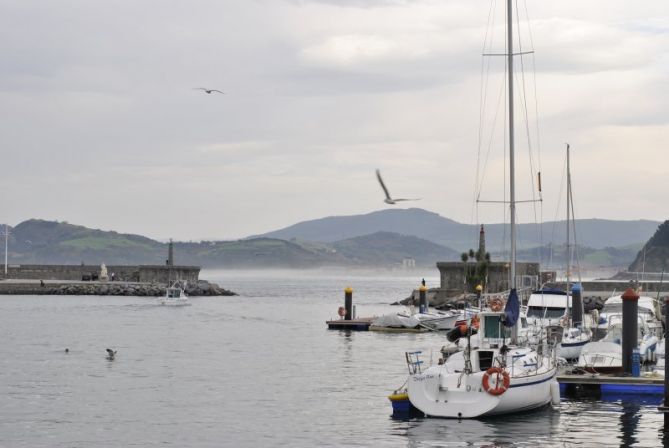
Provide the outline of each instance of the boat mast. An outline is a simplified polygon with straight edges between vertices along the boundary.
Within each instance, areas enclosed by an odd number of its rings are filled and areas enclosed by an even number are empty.
[[[513,29],[512,25],[513,21],[512,0],[507,0],[507,46],[508,68],[509,122],[509,158],[510,180],[510,238],[511,242],[510,277],[510,287],[512,290],[517,288],[516,279],[516,215],[515,184],[514,121],[513,64]],[[517,323],[512,329],[511,343],[515,343],[517,339]]]
[[[567,227],[566,232],[566,255],[567,259],[566,270],[566,290],[567,294],[566,298],[567,302],[565,310],[568,316],[569,314],[570,275],[571,252],[570,237],[570,217],[571,215],[570,210],[571,188],[570,165],[570,145],[567,144],[567,211],[567,218],[566,223]]]

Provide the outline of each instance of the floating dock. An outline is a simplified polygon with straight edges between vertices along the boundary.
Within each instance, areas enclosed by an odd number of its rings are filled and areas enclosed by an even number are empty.
[[[339,330],[369,331],[372,321],[376,318],[372,317],[364,317],[362,318],[352,319],[348,320],[344,319],[329,320],[325,322],[328,326],[328,329]]]
[[[600,391],[603,393],[610,392],[618,394],[622,393],[639,394],[664,394],[664,377],[660,376],[642,376],[638,377],[622,376],[614,376],[598,374],[561,374],[556,377],[562,392],[583,391]]]

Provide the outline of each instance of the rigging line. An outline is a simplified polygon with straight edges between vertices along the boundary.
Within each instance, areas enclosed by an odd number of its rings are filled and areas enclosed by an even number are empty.
[[[483,142],[483,129],[484,113],[486,108],[490,69],[490,61],[482,55],[481,68],[480,102],[479,119],[479,126],[477,150],[477,158],[476,173],[474,181],[474,202],[472,205],[472,220],[475,218],[478,224],[478,206],[475,199],[480,196],[479,181],[481,174],[481,153]],[[488,40],[488,34],[492,29],[491,22],[494,18],[493,11],[495,0],[491,0],[489,9],[486,29],[484,37],[482,53],[485,53]],[[491,33],[491,47],[494,33]]]
[[[506,77],[504,77],[501,84],[496,107],[495,111],[490,132],[490,136],[487,145],[487,150],[483,165],[483,169],[481,175],[480,182],[478,188],[478,192],[477,199],[479,199],[483,189],[483,185],[486,171],[487,171],[487,166],[489,161],[495,135],[495,130],[497,126],[498,118],[499,116],[500,106],[504,97],[506,80]]]
[[[565,157],[561,179],[559,192],[557,200],[556,212],[554,217],[553,222],[551,237],[551,246],[555,241],[555,236],[556,228],[560,206],[562,202],[562,195],[565,181],[566,173],[566,154]]]
[[[521,33],[521,26],[519,9],[517,0],[516,1],[516,18],[518,46],[520,54],[520,94],[523,106],[523,115],[528,149],[528,153],[530,172],[530,183],[533,200],[537,200],[535,180],[535,170],[533,156],[532,140],[530,130],[529,110],[527,102],[527,95],[525,75],[525,68],[523,46],[523,41]],[[537,213],[536,201],[532,203],[532,208],[535,224],[539,224]],[[537,253],[540,259],[541,246],[537,247]],[[540,240],[541,225],[537,230],[539,234],[538,236]]]
[[[480,120],[479,124],[480,128],[480,133],[479,140],[481,147],[484,145],[485,138],[484,140],[485,129],[483,125],[485,121],[485,111],[487,106],[488,88],[490,81],[491,62],[489,58],[485,58],[487,61],[486,71],[484,83],[485,87],[485,102],[482,109],[480,111]],[[483,181],[487,167],[487,161],[489,160],[491,141],[488,145],[487,153],[480,172],[477,170],[476,184],[475,188],[476,194],[476,198],[480,197],[481,191],[483,187]],[[494,27],[494,21],[495,17],[494,12],[494,6],[495,0],[491,0],[491,8],[489,12],[489,25],[491,32]],[[490,45],[492,49],[494,38],[494,33],[490,33]],[[494,130],[496,119],[496,115],[492,125],[493,133]]]
[[[532,58],[534,85],[535,112],[536,118],[536,130],[537,150],[539,169],[541,168],[541,145],[539,129],[538,97],[537,93],[536,72],[536,58]],[[528,19],[528,34],[532,50],[534,50],[534,42],[532,30],[530,23]],[[527,6],[527,1],[524,1],[525,11],[526,17],[530,18]]]
[[[538,108],[538,91],[536,79],[536,57],[533,55],[531,59],[532,67],[533,84],[534,94],[534,105],[536,142],[537,160],[537,169],[540,174],[542,168],[541,155],[540,122]],[[534,53],[535,49],[531,23],[529,19],[529,12],[526,0],[522,3],[524,4],[525,17],[527,18],[527,31],[531,49]],[[542,224],[540,226],[540,247],[543,246],[543,202],[540,205],[540,219]],[[538,191],[541,198],[543,195],[542,191]]]

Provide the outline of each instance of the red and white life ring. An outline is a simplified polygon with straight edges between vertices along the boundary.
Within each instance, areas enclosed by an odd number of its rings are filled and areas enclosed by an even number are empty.
[[[341,305],[338,309],[338,315],[341,317],[345,317],[347,313],[346,308],[342,306]]]
[[[482,385],[485,391],[494,396],[498,396],[503,394],[509,388],[510,384],[510,378],[508,372],[503,369],[499,367],[490,367],[484,374],[482,380]],[[490,378],[495,374],[495,387],[491,387],[490,382]]]
[[[495,312],[501,311],[504,305],[504,304],[501,298],[496,297],[491,300],[490,305],[491,310]]]

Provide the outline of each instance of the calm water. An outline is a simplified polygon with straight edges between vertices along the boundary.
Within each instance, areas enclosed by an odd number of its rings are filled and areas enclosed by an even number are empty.
[[[421,277],[394,273],[352,276],[346,273],[206,271],[203,276],[242,294],[234,298],[192,298],[193,307],[165,308],[141,297],[0,296],[0,447],[243,446],[407,446],[411,447],[510,446],[631,446],[662,447],[659,397],[595,400],[564,400],[558,408],[546,408],[535,413],[476,421],[421,419],[409,421],[393,420],[386,396],[406,379],[403,351],[417,349],[436,352],[444,341],[438,334],[379,334],[372,332],[348,333],[327,330],[324,323],[343,302],[343,287],[352,285],[359,316],[399,310],[386,304],[405,297],[418,283]],[[116,361],[105,361],[105,347],[118,349]],[[428,285],[436,285],[437,278],[426,278]]]

